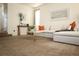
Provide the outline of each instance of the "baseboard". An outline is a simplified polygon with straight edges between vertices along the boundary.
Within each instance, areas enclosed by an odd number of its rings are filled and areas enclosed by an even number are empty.
[[[12,34],[2,33],[0,33],[0,37],[3,37],[12,36]]]

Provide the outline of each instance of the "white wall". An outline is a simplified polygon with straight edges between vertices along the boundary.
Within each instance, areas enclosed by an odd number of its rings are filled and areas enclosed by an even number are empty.
[[[8,6],[8,33],[13,35],[17,35],[17,25],[19,25],[19,19],[18,15],[19,13],[23,13],[24,15],[24,21],[27,25],[28,24],[32,25],[33,23],[33,8],[29,6],[20,4],[9,3]],[[15,33],[14,31],[15,29]]]
[[[61,24],[63,25],[65,22],[65,24],[72,20],[74,19],[72,18],[77,18],[75,17],[79,16],[79,4],[75,3],[76,4],[67,4],[69,3],[65,4],[64,3],[62,4],[58,4],[60,3],[54,4],[48,3],[50,4],[46,4],[39,7],[40,9],[41,14],[40,12],[41,17],[40,20],[40,24],[46,25],[47,30],[51,25],[54,27],[56,27],[53,25],[57,25],[57,26]],[[30,23],[28,24],[32,25],[34,20],[33,15],[34,17],[33,13],[34,15],[33,10],[33,8],[29,6],[20,4],[15,4],[9,3],[8,6],[8,33],[10,34],[17,35],[17,25],[19,24],[19,20],[18,13],[21,12],[24,14],[25,18],[25,23]],[[51,12],[57,10],[62,10],[63,9],[67,9],[69,13],[69,18],[61,18],[57,20],[59,21],[52,19],[51,18]],[[12,31],[15,30],[15,32]],[[79,18],[78,19],[79,21]]]
[[[62,4],[62,3],[55,3],[54,5],[53,3],[45,4],[45,5],[39,7],[40,11],[41,12],[40,15],[41,15],[40,24],[42,24],[46,26],[46,29],[49,28],[52,25],[53,27],[59,26],[59,25],[62,25],[67,23],[67,24],[70,23],[71,20],[74,20],[74,18],[76,18],[77,16],[79,16],[79,4],[76,3],[74,4],[73,3],[69,4],[68,3],[66,4],[66,3],[64,3]],[[69,14],[68,14],[68,18],[59,18],[57,20],[51,19],[51,13],[52,11],[56,11],[57,10],[67,9]],[[79,20],[78,18],[77,20]],[[57,25],[55,26],[55,25]],[[76,19],[75,20],[76,20]]]

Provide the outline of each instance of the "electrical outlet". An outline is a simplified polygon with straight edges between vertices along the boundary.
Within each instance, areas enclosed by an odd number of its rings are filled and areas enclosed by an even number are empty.
[[[16,30],[13,30],[14,33]]]

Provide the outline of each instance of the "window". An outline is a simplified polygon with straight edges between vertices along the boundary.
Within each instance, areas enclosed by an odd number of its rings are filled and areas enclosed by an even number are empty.
[[[36,10],[35,13],[35,23],[36,27],[38,25],[40,25],[40,10]]]

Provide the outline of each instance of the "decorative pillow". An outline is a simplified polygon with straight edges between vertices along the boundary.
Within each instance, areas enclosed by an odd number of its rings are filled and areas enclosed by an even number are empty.
[[[76,26],[76,21],[73,21],[70,25],[69,23],[70,29],[70,30],[74,31],[74,30]]]
[[[39,25],[39,30],[44,30],[44,28],[45,30],[44,25]]]

